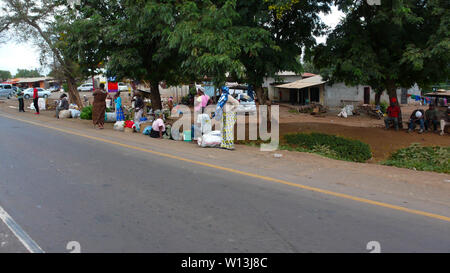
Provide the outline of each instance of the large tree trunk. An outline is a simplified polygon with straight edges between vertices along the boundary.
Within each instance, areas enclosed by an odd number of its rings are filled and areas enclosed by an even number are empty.
[[[159,81],[152,81],[150,82],[151,88],[151,99],[152,107],[153,111],[160,110],[162,110],[162,106],[160,93],[159,88]]]
[[[262,86],[257,86],[255,89],[257,98],[258,100],[259,105],[265,105],[266,103],[266,98],[264,90]]]
[[[375,93],[375,105],[380,105],[381,95],[382,95],[382,91],[378,91],[378,89]]]
[[[84,106],[83,103],[80,98],[78,90],[77,91],[76,81],[73,77],[67,76],[66,75],[67,86],[68,84],[68,89],[67,91],[69,95],[69,101],[72,103],[76,104],[81,110]]]
[[[398,100],[397,93],[397,88],[394,80],[388,80],[386,85],[388,96],[389,94],[389,101],[391,102],[394,97],[396,101],[396,104],[400,107],[399,120],[399,127],[402,128],[403,128],[402,112],[401,109],[400,104]]]

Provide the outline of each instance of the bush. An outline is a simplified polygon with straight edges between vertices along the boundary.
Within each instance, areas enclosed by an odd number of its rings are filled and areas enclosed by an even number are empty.
[[[92,108],[94,107],[90,106],[86,106],[88,107],[84,107],[81,112],[80,117],[81,119],[86,120],[92,120]]]
[[[385,165],[418,170],[423,171],[430,171],[444,173],[450,173],[450,147],[441,147],[437,146],[433,147],[421,147],[420,144],[412,144],[410,147],[398,150],[399,151],[394,152],[388,160],[382,163]]]
[[[299,151],[305,151],[320,154],[324,156],[336,159],[357,162],[365,162],[372,157],[370,146],[367,144],[357,140],[352,140],[332,135],[317,133],[305,134],[299,133],[297,134],[289,134],[284,137],[288,145]]]
[[[384,113],[388,112],[387,111],[387,109],[389,105],[387,102],[383,101],[381,101],[380,104],[380,110]]]

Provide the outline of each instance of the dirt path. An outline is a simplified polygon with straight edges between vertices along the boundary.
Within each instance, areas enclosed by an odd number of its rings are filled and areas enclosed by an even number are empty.
[[[393,130],[384,130],[383,120],[374,119],[363,116],[356,116],[345,119],[329,114],[324,117],[314,117],[308,114],[302,114],[290,113],[286,107],[280,107],[280,131],[282,136],[289,133],[307,133],[316,132],[336,135],[352,139],[359,140],[370,145],[374,156],[371,162],[379,162],[387,159],[391,153],[399,149],[408,147],[414,143],[419,143],[426,146],[450,146],[450,137],[447,135],[443,136],[430,132],[419,134],[416,132],[408,134],[406,130],[401,130],[397,132]],[[403,108],[404,121],[414,109],[421,108],[425,109],[425,107],[408,106]]]

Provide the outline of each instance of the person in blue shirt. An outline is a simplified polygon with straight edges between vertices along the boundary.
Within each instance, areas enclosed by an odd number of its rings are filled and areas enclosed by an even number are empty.
[[[121,95],[118,91],[114,97],[115,106],[116,112],[116,120],[119,121],[125,121],[124,112],[123,112]]]

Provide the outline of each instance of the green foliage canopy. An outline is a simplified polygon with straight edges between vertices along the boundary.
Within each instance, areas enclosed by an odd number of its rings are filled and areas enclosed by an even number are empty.
[[[328,37],[327,44],[323,44],[317,47],[314,53],[314,64],[320,68],[329,68],[324,74],[325,78],[335,81],[342,81],[349,85],[370,84],[375,90],[387,90],[390,97],[396,97],[396,89],[400,87],[411,87],[416,83],[422,86],[445,79],[449,76],[450,46],[450,2],[443,0],[382,0],[380,5],[369,5],[363,0],[356,1],[342,0],[336,3],[341,10],[346,14],[345,18]]]

